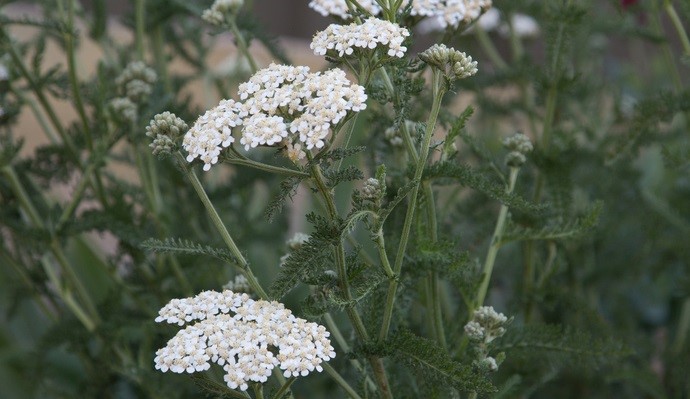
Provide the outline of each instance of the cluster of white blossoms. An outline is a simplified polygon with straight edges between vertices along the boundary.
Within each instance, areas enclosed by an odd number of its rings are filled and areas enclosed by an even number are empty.
[[[165,346],[156,352],[155,367],[163,372],[190,373],[208,370],[211,362],[221,365],[226,372],[224,379],[231,389],[247,390],[249,382],[266,382],[272,371],[277,366],[281,368],[285,377],[305,376],[315,370],[322,371],[321,363],[336,356],[328,338],[330,334],[323,326],[296,317],[280,303],[252,299],[246,294],[240,294],[227,290],[223,292],[205,291],[194,297],[181,299],[174,299],[161,309],[155,321],[181,325],[197,321],[177,333]]]
[[[506,164],[512,167],[521,167],[526,161],[526,155],[533,150],[533,145],[529,137],[521,133],[517,133],[504,139],[502,143],[504,147],[511,151],[506,155]]]
[[[477,62],[473,61],[472,57],[451,47],[450,48],[442,44],[434,44],[432,47],[419,54],[420,59],[431,66],[438,69],[450,80],[466,78],[472,76],[478,72]]]
[[[407,29],[391,22],[372,17],[365,20],[362,24],[352,23],[348,25],[331,24],[324,30],[316,33],[310,46],[316,55],[326,55],[329,50],[333,50],[340,57],[353,54],[356,49],[373,50],[380,46],[387,47],[387,56],[402,58],[407,49],[402,43],[411,34]]]
[[[406,0],[403,2],[402,9],[411,3],[411,14],[415,16],[429,18],[433,20],[434,24],[438,25],[444,29],[448,27],[456,28],[462,23],[468,23],[478,18],[481,14],[492,6],[492,0]],[[351,18],[346,0],[312,0],[309,5],[313,9],[324,16],[333,15],[345,19]],[[372,0],[359,1],[359,4],[368,12],[373,15],[377,15],[381,12],[381,8]]]
[[[504,335],[506,331],[505,326],[509,321],[507,317],[501,313],[496,312],[493,307],[488,306],[484,306],[474,311],[472,319],[464,326],[464,330],[468,338],[472,343],[476,354],[475,364],[482,370],[493,372],[497,370],[505,355],[501,352],[497,357],[489,356],[489,351],[491,342]]]
[[[203,11],[202,15],[202,19],[211,24],[219,26],[223,24],[227,15],[237,12],[244,4],[244,0],[216,0],[209,9]]]
[[[351,83],[347,78],[345,72],[337,68],[322,72],[310,73],[308,67],[273,64],[257,72],[246,82],[240,85],[238,92],[241,101],[224,100],[217,106],[200,117],[184,137],[183,146],[189,154],[186,160],[190,162],[197,158],[204,162],[204,171],[217,162],[222,149],[233,143],[232,128],[242,126],[240,143],[247,149],[265,145],[269,146],[282,143],[286,146],[289,158],[295,162],[305,157],[304,150],[319,149],[323,147],[332,127],[342,121],[349,112],[358,112],[365,109],[367,97],[362,86]]]
[[[331,15],[339,17],[343,19],[350,19],[351,17],[348,6],[345,0],[311,0],[308,6],[323,16],[327,16]],[[381,8],[378,5],[375,0],[358,0],[358,3],[366,10],[373,15],[377,15],[381,12]]]
[[[212,164],[216,164],[222,148],[226,148],[235,140],[232,134],[232,128],[241,125],[243,120],[241,116],[242,112],[240,105],[231,99],[226,100],[222,100],[219,105],[200,116],[189,131],[185,135],[183,141],[183,148],[188,152],[187,161],[191,162],[197,157],[204,162],[203,170],[208,171]]]

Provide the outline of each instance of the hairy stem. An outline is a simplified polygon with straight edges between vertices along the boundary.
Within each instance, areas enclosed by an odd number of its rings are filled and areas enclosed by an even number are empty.
[[[247,60],[250,66],[252,74],[256,73],[258,71],[258,67],[256,62],[249,50],[248,45],[244,37],[240,31],[235,19],[234,15],[229,21],[231,30],[235,38],[236,44],[239,50],[242,54]]]
[[[432,83],[434,99],[428,121],[418,161],[416,167],[414,178],[416,182],[408,197],[409,201],[402,232],[401,233],[401,239],[396,256],[393,270],[397,278],[392,280],[389,284],[381,329],[379,335],[379,341],[383,341],[387,338],[393,311],[400,275],[416,207],[417,196],[424,168],[425,168],[430,148],[431,140],[445,90],[444,89],[440,71],[435,69],[433,73],[433,78]]]
[[[476,309],[483,306],[488,289],[497,254],[501,245],[501,238],[503,234],[507,217],[508,209],[507,205],[501,205],[500,211],[490,243],[483,268],[483,274],[481,283],[477,295],[474,308]],[[510,195],[514,189],[519,169],[518,167],[511,167],[510,170],[509,182],[505,192]]]
[[[209,198],[196,174],[189,166],[181,153],[177,152],[175,155],[177,161],[190,181],[198,196],[202,202],[214,225],[220,234],[225,244],[239,263],[240,270],[247,279],[250,286],[261,299],[267,300],[270,298],[263,289],[251,270],[248,263],[237,246]]]

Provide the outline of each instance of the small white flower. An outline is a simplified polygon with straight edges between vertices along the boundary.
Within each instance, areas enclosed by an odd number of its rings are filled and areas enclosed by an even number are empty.
[[[335,352],[328,338],[330,333],[322,326],[296,317],[280,303],[252,299],[246,294],[240,294],[227,290],[223,292],[205,291],[192,298],[174,299],[161,309],[155,321],[181,325],[197,321],[178,332],[165,346],[156,352],[155,368],[164,372],[191,373],[208,370],[211,362],[222,366],[226,373],[224,379],[231,389],[247,390],[249,382],[265,383],[276,365],[281,368],[285,377],[305,376],[314,371],[322,371],[321,363],[335,357]]]
[[[380,46],[385,46],[387,56],[402,58],[407,49],[402,43],[410,34],[408,30],[391,22],[372,17],[366,20],[361,24],[353,23],[346,25],[331,24],[323,31],[317,32],[310,46],[316,55],[326,55],[330,49],[340,57],[351,55],[355,49],[366,50],[373,50]]]
[[[208,171],[212,164],[217,163],[221,150],[227,147],[235,141],[232,135],[232,128],[242,124],[242,119],[239,115],[240,111],[236,102],[230,99],[228,100],[222,100],[219,105],[198,118],[192,127],[185,135],[183,141],[183,147],[188,152],[187,161],[191,162],[197,157],[204,162],[204,170]]]
[[[202,14],[202,19],[211,24],[216,26],[222,25],[225,21],[225,16],[235,12],[243,6],[244,2],[243,0],[216,0],[213,4],[210,9],[205,10]]]
[[[350,19],[351,17],[347,4],[345,0],[311,0],[308,6],[323,16],[327,16],[331,15],[339,17],[343,19]],[[381,9],[377,4],[375,0],[358,0],[358,2],[362,7],[373,15],[376,15],[380,13]]]
[[[122,72],[116,79],[115,82],[121,92],[133,102],[137,103],[152,92],[153,86],[157,79],[157,75],[154,70],[150,68],[144,63],[140,61],[135,61],[128,64]]]

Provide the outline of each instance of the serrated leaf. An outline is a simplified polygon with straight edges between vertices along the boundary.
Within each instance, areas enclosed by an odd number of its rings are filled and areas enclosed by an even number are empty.
[[[184,239],[167,238],[163,241],[151,238],[140,244],[141,248],[154,252],[161,253],[167,253],[190,254],[210,256],[229,263],[238,264],[238,261],[227,249],[217,248]]]
[[[452,359],[445,350],[432,341],[415,335],[408,331],[399,331],[387,342],[392,350],[392,356],[417,372],[421,378],[450,386],[462,392],[475,392],[480,393],[495,392],[496,388],[483,376],[475,372],[470,366],[464,365]]]
[[[474,189],[498,201],[512,209],[518,210],[527,213],[538,213],[544,210],[544,205],[535,204],[528,201],[514,193],[509,194],[505,192],[505,187],[501,184],[492,181],[467,165],[459,165],[453,162],[438,162],[429,166],[424,172],[423,179],[433,179],[438,180],[437,184],[444,183],[443,179],[448,179],[458,182],[463,185]]]
[[[511,223],[502,236],[500,242],[502,244],[513,241],[536,240],[554,240],[561,239],[576,238],[581,236],[596,226],[603,207],[603,203],[597,201],[588,211],[584,216],[552,226],[546,226],[540,229],[517,226]]]

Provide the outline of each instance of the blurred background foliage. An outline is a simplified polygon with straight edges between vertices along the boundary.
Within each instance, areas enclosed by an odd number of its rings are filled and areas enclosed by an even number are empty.
[[[591,0],[569,1],[494,0],[504,20],[518,13],[534,17],[540,32],[527,36],[500,32],[430,33],[414,37],[413,52],[441,39],[480,60],[480,74],[456,86],[457,97],[449,95],[439,122],[449,128],[469,103],[475,110],[467,125],[457,131],[458,163],[470,165],[491,181],[500,181],[503,155],[499,139],[518,130],[536,139],[536,151],[525,167],[516,191],[520,196],[545,207],[543,212],[512,211],[508,239],[498,258],[487,302],[516,319],[498,345],[508,357],[492,380],[499,392],[491,397],[578,398],[681,398],[690,396],[687,361],[690,357],[690,162],[690,58],[667,10],[673,3],[681,21],[690,22],[689,2]],[[159,373],[153,369],[153,352],[167,341],[173,331],[152,322],[158,309],[170,299],[220,287],[235,276],[222,261],[204,256],[153,254],[140,246],[146,239],[174,237],[214,246],[222,246],[190,184],[171,161],[159,161],[149,154],[144,128],[155,114],[169,110],[191,124],[203,110],[202,102],[188,94],[190,86],[204,84],[205,98],[230,97],[249,73],[239,65],[223,74],[211,73],[206,64],[215,42],[230,39],[202,26],[199,16],[211,1],[144,0],[146,59],[160,76],[150,97],[138,105],[136,119],[130,124],[116,119],[109,104],[117,90],[114,78],[137,56],[131,41],[114,41],[104,23],[115,18],[134,33],[136,1],[114,10],[112,1],[91,1],[83,7],[70,1],[31,1],[37,13],[24,17],[1,13],[0,60],[10,73],[0,89],[0,146],[0,396],[8,398],[52,397],[71,398],[199,397],[203,393],[192,378]],[[265,287],[271,284],[291,233],[308,227],[292,214],[311,206],[301,197],[267,223],[264,210],[280,190],[280,177],[236,166],[202,175],[208,193]],[[480,190],[450,184],[438,189],[441,230],[455,252],[468,252],[463,264],[472,264],[486,251],[499,204]],[[289,34],[281,25],[295,25],[280,6],[307,20],[295,34],[308,36],[327,22],[306,8],[306,2],[255,1],[241,19],[240,29],[269,54],[265,59],[284,60],[293,52],[272,36]],[[383,132],[394,123],[383,107],[371,106],[358,125],[355,142],[368,148],[358,165],[372,176],[375,165],[400,162]],[[94,73],[73,82],[67,62],[47,68],[46,44],[56,45],[68,53],[88,37],[101,47],[103,55]],[[28,152],[21,149],[23,136],[33,133],[18,129],[17,121],[25,114],[39,115],[47,135],[59,137]],[[327,377],[312,375],[307,382],[294,384],[295,397],[335,397],[342,394]],[[77,118],[71,123],[49,112],[55,98],[75,104]],[[448,290],[462,291],[478,277],[469,266],[465,274],[449,275]],[[283,300],[300,316],[309,290],[302,285]],[[446,329],[460,334],[467,316],[450,303]],[[428,97],[410,103],[406,118],[423,121],[428,111]],[[377,319],[383,291],[361,305],[368,317]],[[391,379],[405,387],[408,370],[391,363]],[[347,370],[347,355],[332,362],[347,378],[358,380],[359,374]],[[30,40],[14,37],[11,29],[24,26],[36,28]],[[414,307],[418,297],[413,288],[405,292],[401,306]],[[385,96],[375,80],[368,89],[372,103]],[[271,149],[254,153],[268,163],[280,162]],[[433,387],[411,387],[410,398],[433,391]],[[404,175],[391,173],[392,187],[402,186]],[[169,67],[173,59],[188,67],[182,73]],[[420,331],[416,319],[398,323]],[[391,216],[393,226],[402,224],[402,212]],[[414,286],[415,271],[410,269],[405,283]],[[423,269],[430,259],[409,259]],[[71,6],[80,26],[67,18]],[[343,188],[340,204],[351,202]]]

